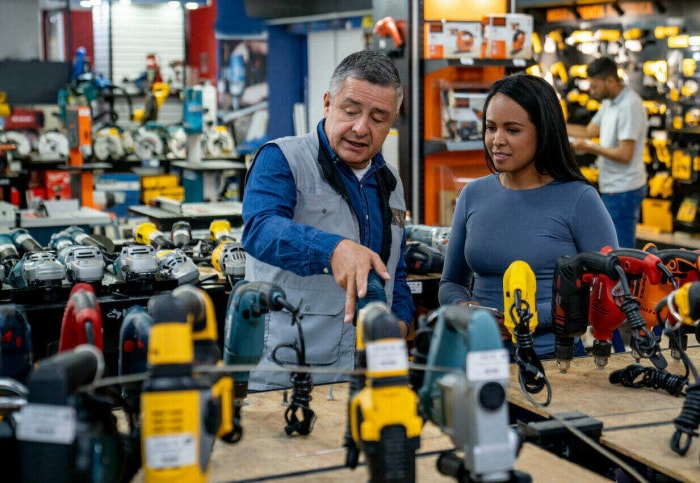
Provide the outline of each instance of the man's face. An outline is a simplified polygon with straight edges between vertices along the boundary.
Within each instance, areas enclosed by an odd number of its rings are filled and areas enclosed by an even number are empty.
[[[610,85],[613,81],[612,77],[602,76],[604,77],[593,77],[589,79],[589,94],[595,99],[599,101],[606,99],[611,97],[610,92]]]
[[[325,131],[334,152],[347,164],[353,168],[360,169],[366,167],[371,158],[379,152],[388,133],[398,115],[398,109],[396,103],[396,92],[394,88],[381,86],[353,78],[347,78],[340,90],[332,99],[329,92],[324,93],[324,103]]]

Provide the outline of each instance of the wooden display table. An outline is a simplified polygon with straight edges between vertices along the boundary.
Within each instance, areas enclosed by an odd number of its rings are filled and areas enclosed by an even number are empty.
[[[667,391],[648,388],[630,388],[608,382],[611,371],[624,368],[635,362],[629,353],[613,354],[604,370],[597,369],[591,356],[572,360],[570,371],[564,374],[559,371],[555,361],[543,361],[546,375],[552,385],[552,402],[545,408],[536,407],[524,396],[517,381],[517,367],[511,366],[509,401],[520,409],[531,412],[534,416],[549,417],[550,415],[577,411],[603,422],[603,431],[600,441],[604,446],[645,466],[677,480],[691,482],[700,481],[700,439],[694,437],[687,455],[681,456],[671,450],[669,442],[676,429],[672,422],[680,414],[685,398],[671,396]],[[682,363],[672,361],[669,350],[663,350],[664,355],[669,363],[668,371],[677,374],[684,374]],[[700,349],[697,345],[688,349],[688,355],[696,367],[700,367]],[[641,360],[644,367],[653,366],[648,360]],[[535,395],[535,401],[543,401],[542,395]]]
[[[368,469],[363,464],[364,456],[360,456],[360,465],[354,470],[344,468],[345,450],[342,445],[346,424],[348,390],[346,384],[332,384],[333,400],[327,400],[328,386],[319,386],[314,389],[311,407],[318,416],[313,431],[307,436],[286,436],[284,414],[285,407],[281,405],[283,393],[279,391],[251,394],[243,410],[242,423],[244,432],[242,440],[238,444],[228,445],[217,441],[214,449],[210,466],[210,481],[259,481],[269,479],[276,481],[367,481],[369,476]],[[530,474],[535,482],[583,481],[589,482],[609,481],[598,475],[530,444],[525,444],[516,461],[516,468]],[[440,474],[435,467],[439,451],[448,450],[454,447],[450,439],[431,423],[426,423],[421,434],[421,445],[418,451],[416,464],[417,482],[446,482],[455,480]]]

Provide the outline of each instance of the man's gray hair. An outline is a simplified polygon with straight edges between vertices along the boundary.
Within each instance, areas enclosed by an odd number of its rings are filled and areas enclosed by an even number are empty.
[[[393,62],[385,55],[376,51],[368,50],[363,50],[351,54],[344,58],[335,69],[331,77],[329,87],[329,92],[332,100],[341,89],[346,79],[351,78],[367,82],[385,87],[393,87],[396,91],[396,104],[397,112],[400,107],[403,99],[403,86],[398,72]]]

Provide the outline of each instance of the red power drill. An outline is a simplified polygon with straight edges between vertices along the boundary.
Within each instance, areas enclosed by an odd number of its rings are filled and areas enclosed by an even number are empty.
[[[82,344],[92,344],[103,352],[103,336],[102,315],[93,286],[87,283],[78,283],[72,289],[63,315],[58,352],[69,351]]]
[[[672,276],[664,276],[661,283],[657,285],[649,284],[644,292],[644,296],[640,301],[642,305],[642,312],[648,325],[659,322],[663,324],[664,320],[670,319],[669,323],[674,326],[679,322],[665,309],[657,315],[655,306],[674,290],[688,283],[700,281],[700,252],[676,248],[659,250],[653,243],[647,243],[643,250],[659,257]],[[674,361],[680,361],[679,347],[687,347],[688,332],[692,330],[686,325],[682,325],[669,338],[669,344],[671,356]],[[641,283],[647,283],[645,275]]]
[[[626,319],[632,333],[630,344],[633,356],[638,362],[641,357],[649,358],[657,368],[666,368],[666,361],[660,353],[658,340],[651,330],[657,324],[655,319],[650,326],[642,313],[640,299],[645,299],[646,286],[661,284],[662,274],[666,271],[660,259],[655,255],[640,250],[627,248],[612,250],[609,246],[600,250],[604,254],[617,257],[620,262],[623,275],[612,279],[606,274],[598,275],[593,283],[592,297],[590,301],[591,323],[594,338],[593,353],[596,365],[600,368],[605,366],[611,353],[613,331],[622,325]],[[644,276],[647,282],[642,283]]]
[[[553,329],[555,337],[555,355],[561,372],[567,372],[574,354],[574,337],[578,337],[584,334],[589,322],[589,306],[591,283],[595,275],[604,274],[613,280],[623,274],[619,258],[592,251],[579,253],[573,258],[565,255],[558,258],[555,267],[552,289],[552,302],[551,307],[552,313]]]

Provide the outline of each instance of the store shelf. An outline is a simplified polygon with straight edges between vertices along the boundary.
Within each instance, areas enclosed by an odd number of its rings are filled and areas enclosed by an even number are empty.
[[[479,150],[483,149],[483,140],[465,141],[428,140],[424,142],[424,153],[427,157],[429,155],[447,151],[466,151]]]
[[[424,73],[427,74],[437,71],[446,67],[501,67],[519,69],[524,69],[536,62],[532,59],[517,58],[513,59],[484,59],[461,57],[463,58],[443,59],[424,59]]]

